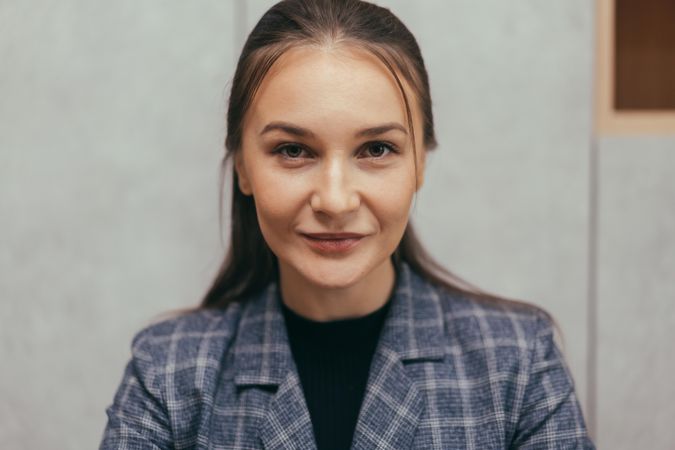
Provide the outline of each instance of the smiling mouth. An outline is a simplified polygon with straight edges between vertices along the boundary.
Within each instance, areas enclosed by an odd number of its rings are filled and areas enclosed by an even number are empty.
[[[311,247],[322,252],[331,253],[340,253],[349,251],[358,245],[365,236],[360,234],[350,233],[319,233],[305,234],[301,234],[307,244]]]

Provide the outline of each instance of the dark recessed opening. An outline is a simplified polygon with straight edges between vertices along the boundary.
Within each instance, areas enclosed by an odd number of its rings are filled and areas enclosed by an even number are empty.
[[[614,107],[620,110],[675,110],[675,0],[616,0],[615,33],[615,86]]]

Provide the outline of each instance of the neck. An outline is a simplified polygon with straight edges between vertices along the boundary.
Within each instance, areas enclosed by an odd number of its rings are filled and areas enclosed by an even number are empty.
[[[392,261],[389,259],[355,283],[349,286],[337,288],[328,288],[310,282],[299,273],[292,269],[280,264],[280,287],[283,300],[285,305],[299,315],[315,321],[327,321],[361,317],[373,312],[383,306],[390,297],[395,281],[395,272]]]

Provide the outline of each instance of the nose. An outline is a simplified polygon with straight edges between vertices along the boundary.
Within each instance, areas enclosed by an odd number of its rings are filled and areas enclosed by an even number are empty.
[[[319,173],[315,183],[315,187],[310,200],[310,205],[314,212],[322,212],[330,216],[336,217],[344,215],[357,210],[360,205],[360,198],[349,162],[335,158],[326,161]]]

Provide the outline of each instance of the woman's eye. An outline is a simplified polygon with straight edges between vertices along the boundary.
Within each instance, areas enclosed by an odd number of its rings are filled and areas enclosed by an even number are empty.
[[[291,159],[297,159],[304,156],[304,149],[298,145],[288,144],[290,145],[284,145],[276,149],[274,152],[280,154],[286,158]]]
[[[366,157],[374,158],[378,159],[383,157],[395,151],[392,145],[387,143],[381,142],[373,142],[368,144],[367,144],[365,149]]]

